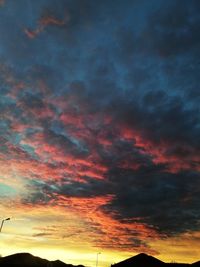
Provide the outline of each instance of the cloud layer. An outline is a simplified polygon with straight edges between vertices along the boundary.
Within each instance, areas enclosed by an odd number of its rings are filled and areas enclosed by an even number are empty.
[[[19,206],[64,208],[79,215],[80,219],[89,224],[87,231],[94,233],[90,236],[95,247],[118,248],[127,250],[156,252],[148,245],[148,240],[172,237],[200,229],[199,197],[200,193],[200,137],[199,104],[199,29],[200,21],[198,1],[143,1],[69,1],[37,1],[11,0],[0,3],[0,33],[3,37],[0,44],[0,134],[0,175],[1,192],[7,192],[7,197],[2,193],[0,197],[19,202]],[[34,234],[34,237],[55,235],[50,226]],[[73,236],[74,230],[72,226],[71,231]]]

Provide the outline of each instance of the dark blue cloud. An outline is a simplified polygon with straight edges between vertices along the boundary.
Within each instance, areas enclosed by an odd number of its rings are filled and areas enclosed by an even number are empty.
[[[33,193],[25,200],[35,203],[49,201],[55,194],[76,197],[88,197],[114,195],[112,203],[100,208],[106,212],[116,211],[119,215],[117,220],[140,218],[141,222],[149,224],[162,233],[174,234],[199,228],[198,202],[199,198],[199,159],[200,153],[199,86],[200,6],[199,1],[136,1],[129,1],[49,0],[34,1],[20,0],[8,0],[0,8],[0,84],[0,105],[1,119],[0,123],[1,145],[1,154],[7,153],[8,157],[16,159],[16,154],[29,160],[41,161],[51,169],[57,168],[62,171],[59,184],[50,177],[51,184],[38,182],[43,178],[35,174],[27,189]],[[105,180],[98,181],[86,174],[82,177],[86,183],[74,181],[65,169],[64,163],[59,163],[48,158],[45,162],[34,150],[40,146],[31,147],[31,142],[37,141],[38,135],[45,144],[75,158],[90,161],[95,165],[98,159],[107,169],[102,175]],[[135,136],[126,141],[121,132],[124,128],[137,132],[145,143],[139,146]],[[73,119],[81,118],[81,127],[78,121],[67,123],[60,118],[67,114]],[[165,158],[165,162],[155,162],[155,149]],[[8,144],[12,144],[16,153],[12,154]],[[105,139],[109,145],[102,145],[100,140]],[[137,170],[129,167],[134,164],[139,166]],[[178,158],[179,164],[178,168],[175,163]],[[151,150],[147,144],[151,142]],[[110,123],[104,122],[105,117]]]

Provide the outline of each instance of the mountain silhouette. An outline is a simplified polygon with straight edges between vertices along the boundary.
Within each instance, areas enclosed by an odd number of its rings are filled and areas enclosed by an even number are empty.
[[[154,257],[148,255],[144,253],[142,253],[137,255],[120,262],[115,264],[111,265],[111,267],[200,267],[200,261],[198,261],[192,264],[180,263],[174,263],[176,262],[170,263],[166,263]]]
[[[85,267],[82,265],[75,266],[71,264],[67,264],[59,260],[51,261],[38,257],[32,255],[28,253],[19,253],[4,257],[0,257],[0,267]],[[113,267],[200,267],[200,261],[194,262],[193,264],[175,263],[166,263],[156,258],[151,256],[144,253],[142,253],[110,266]]]
[[[150,267],[160,267],[165,265],[165,263],[155,258],[144,253],[142,253],[137,255],[120,262],[113,265],[111,266],[116,267]]]
[[[76,267],[73,265],[71,264],[66,264],[63,262],[59,260],[51,261],[46,260],[39,257],[34,256],[28,253],[18,253],[12,255],[0,258],[0,267],[72,267]],[[85,267],[82,265],[78,265],[77,267]]]

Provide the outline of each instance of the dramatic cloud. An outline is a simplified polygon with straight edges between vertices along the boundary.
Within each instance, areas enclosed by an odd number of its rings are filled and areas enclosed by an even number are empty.
[[[31,223],[22,243],[28,247],[43,240],[56,241],[67,239],[71,245],[82,242],[88,247],[131,252],[145,251],[154,254],[162,253],[157,245],[155,249],[152,244],[178,238],[185,240],[185,236],[189,235],[192,243],[192,233],[198,234],[200,230],[199,202],[200,198],[200,168],[199,71],[199,50],[200,6],[198,1],[166,1],[162,0],[142,1],[130,1],[48,0],[39,1],[0,1],[0,89],[0,197],[3,203],[1,209],[2,214],[7,214],[8,207],[17,217],[24,211],[34,213],[27,215]],[[66,227],[64,221],[72,216],[71,223]],[[64,240],[58,246],[62,247]]]

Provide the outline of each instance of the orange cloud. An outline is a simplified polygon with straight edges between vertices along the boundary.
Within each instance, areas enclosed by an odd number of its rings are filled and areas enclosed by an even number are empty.
[[[185,147],[186,152],[187,150],[188,156],[182,157],[173,153],[169,154],[168,151],[172,149],[170,148],[176,147],[176,144],[172,143],[169,141],[165,140],[157,142],[157,143],[152,141],[147,138],[149,137],[143,137],[142,133],[138,130],[135,130],[131,128],[125,127],[122,126],[120,130],[121,137],[127,140],[131,141],[135,143],[134,145],[139,148],[141,149],[141,153],[143,153],[147,155],[151,155],[153,163],[158,164],[166,164],[168,171],[175,173],[182,170],[189,170],[191,169],[199,171],[200,169],[198,163],[200,160],[200,154],[195,150],[189,147]],[[134,166],[133,164],[133,168],[135,168]],[[182,149],[184,149],[184,148],[183,146]]]
[[[28,38],[33,39],[36,37],[45,30],[46,27],[52,26],[56,26],[60,27],[65,26],[70,19],[70,18],[71,17],[67,16],[62,20],[59,19],[52,15],[44,15],[39,19],[38,26],[35,30],[31,30],[27,28],[24,29],[24,33],[26,34]]]
[[[66,197],[62,196],[58,196],[56,204],[54,203],[57,207],[68,207],[80,216],[83,220],[87,222],[88,228],[90,232],[89,237],[92,233],[93,238],[94,246],[102,249],[109,248],[116,250],[120,248],[121,250],[128,251],[131,249],[134,251],[141,250],[145,251],[149,253],[156,253],[155,251],[141,243],[138,247],[134,245],[134,237],[145,241],[153,239],[157,239],[160,237],[157,232],[146,225],[140,223],[135,220],[134,222],[121,222],[114,219],[114,214],[110,213],[106,213],[100,208],[104,205],[108,203],[113,199],[112,195],[107,195],[109,196],[99,197],[87,198]],[[130,240],[130,237],[133,237],[133,240]]]
[[[66,19],[64,20],[60,20],[52,15],[46,15],[48,16],[44,16],[40,18],[39,23],[39,24],[44,26],[44,27],[49,25],[53,25],[62,26],[66,24]]]

